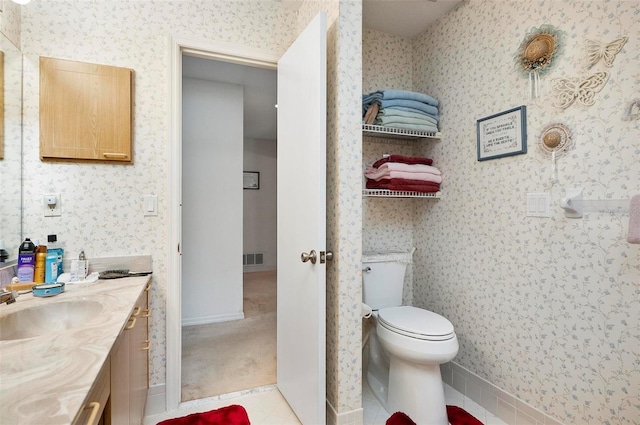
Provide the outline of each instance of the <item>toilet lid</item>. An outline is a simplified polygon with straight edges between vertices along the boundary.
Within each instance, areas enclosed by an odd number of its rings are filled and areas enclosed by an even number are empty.
[[[410,306],[400,306],[380,309],[378,313],[378,319],[383,326],[395,332],[415,338],[430,340],[444,340],[451,339],[454,335],[454,328],[451,322],[445,318],[433,312],[426,310]]]

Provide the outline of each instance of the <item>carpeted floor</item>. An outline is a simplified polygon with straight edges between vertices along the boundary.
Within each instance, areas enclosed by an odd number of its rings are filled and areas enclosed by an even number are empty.
[[[187,326],[182,328],[182,401],[195,400],[276,383],[276,271],[244,273],[244,307],[245,319],[235,321],[202,325]]]

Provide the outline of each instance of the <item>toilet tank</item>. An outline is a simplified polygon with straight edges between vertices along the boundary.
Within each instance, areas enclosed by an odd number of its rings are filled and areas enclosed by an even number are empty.
[[[407,265],[411,263],[412,252],[406,253],[365,253],[362,260],[363,264],[363,302],[368,305],[374,310],[402,305],[402,299],[405,273]]]

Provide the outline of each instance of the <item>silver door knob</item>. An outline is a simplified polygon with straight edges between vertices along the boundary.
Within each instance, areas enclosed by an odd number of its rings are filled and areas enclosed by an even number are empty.
[[[317,254],[315,250],[312,250],[308,253],[304,253],[306,252],[301,253],[301,258],[302,262],[306,262],[311,261],[312,264],[315,264],[317,260]]]
[[[333,253],[330,251],[320,251],[320,263],[323,264],[327,261],[329,261],[333,259]]]

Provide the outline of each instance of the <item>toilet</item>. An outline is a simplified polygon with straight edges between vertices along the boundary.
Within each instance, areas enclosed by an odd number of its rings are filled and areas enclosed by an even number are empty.
[[[372,316],[376,323],[369,333],[369,358],[365,373],[368,384],[376,397],[389,413],[404,412],[417,424],[448,425],[440,365],[452,360],[457,354],[459,347],[454,328],[449,320],[433,312],[415,307],[401,305],[405,271],[412,258],[413,250],[408,253],[375,253],[363,255],[363,302],[373,311]]]

